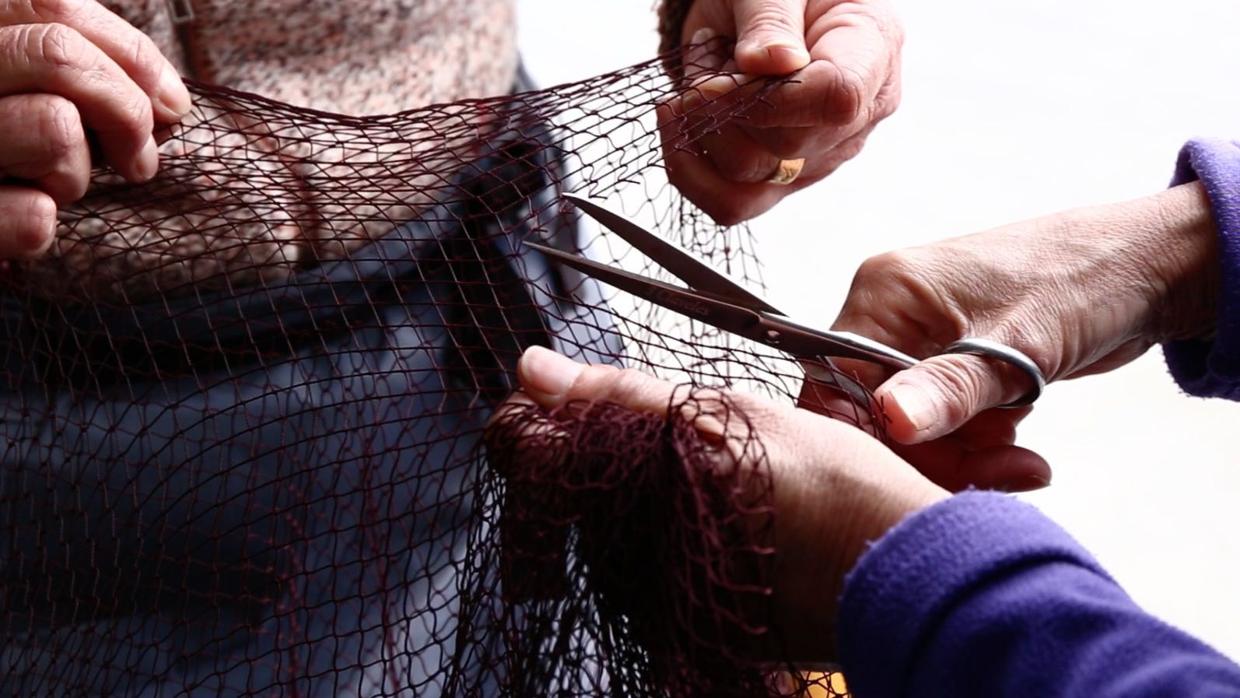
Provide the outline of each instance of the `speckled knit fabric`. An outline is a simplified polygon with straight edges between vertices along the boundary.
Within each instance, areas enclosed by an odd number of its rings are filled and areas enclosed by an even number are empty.
[[[168,187],[160,200],[126,201],[122,195],[128,184],[109,172],[97,172],[86,198],[63,212],[62,220],[87,219],[85,224],[61,227],[55,244],[43,259],[24,265],[28,280],[55,298],[87,268],[101,273],[97,278],[123,279],[122,286],[95,289],[100,296],[144,298],[155,288],[191,288],[210,278],[226,278],[235,285],[276,280],[324,259],[336,259],[417,214],[429,201],[423,194],[375,207],[363,193],[400,187],[424,192],[430,180],[452,172],[407,177],[385,169],[381,162],[392,155],[391,145],[364,152],[325,143],[329,133],[310,142],[286,131],[255,139],[253,130],[263,128],[200,94],[191,113],[175,128],[180,136],[161,145],[162,178],[193,179],[229,188],[242,170],[254,198],[283,192],[285,202],[262,220],[224,222],[218,214],[190,203],[186,187]],[[256,3],[233,0],[119,0],[105,5],[150,36],[187,78],[256,94],[289,105],[354,116],[394,113],[463,100],[508,94],[513,88],[518,64],[512,0],[274,0]],[[312,179],[326,176],[357,178],[353,219],[366,222],[345,228],[305,224],[339,215],[341,204],[321,198]],[[92,224],[83,211],[112,201],[135,220],[161,220],[158,225],[132,227],[122,233]],[[442,151],[446,144],[425,141],[407,144],[406,151]],[[313,153],[317,166],[311,174],[298,165]],[[241,152],[246,166],[224,166]],[[476,156],[461,147],[456,163]],[[190,162],[184,160],[186,144],[196,144]]]
[[[103,4],[152,37],[167,57],[180,67],[185,76],[254,93],[294,105],[353,115],[391,113],[437,103],[505,94],[512,86],[517,63],[514,0],[219,0],[109,0]]]
[[[63,227],[45,258],[22,266],[29,281],[53,298],[84,269],[111,266],[96,278],[124,279],[123,287],[98,288],[100,295],[140,299],[154,288],[191,288],[208,278],[227,278],[231,285],[274,281],[326,259],[337,259],[417,214],[427,203],[428,185],[453,173],[423,171],[416,182],[383,166],[393,144],[365,152],[330,145],[323,136],[314,142],[273,132],[270,138],[253,138],[254,126],[209,100],[198,99],[194,111],[178,125],[179,135],[160,149],[165,168],[184,168],[185,143],[197,144],[189,165],[215,159],[217,163],[197,173],[176,172],[176,178],[218,179],[224,187],[244,169],[254,197],[267,197],[277,190],[287,202],[262,221],[223,223],[207,209],[187,204],[178,187],[169,187],[161,201],[118,202],[136,220],[160,220],[159,226],[133,227],[122,233],[86,223]],[[387,114],[509,93],[513,88],[518,63],[513,0],[273,0],[255,3],[236,0],[111,0],[105,5],[151,37],[187,78],[255,94],[290,105],[354,116]],[[339,218],[341,204],[319,196],[313,180],[326,175],[357,179],[353,220],[366,221],[353,226],[307,226],[303,221]],[[127,184],[111,173],[100,172],[83,202],[64,211],[64,219],[89,219],[84,211],[115,199]],[[689,1],[671,0],[661,10],[660,31],[670,48]],[[406,145],[411,152],[453,152],[453,162],[466,162],[476,155],[460,147],[420,139]],[[388,191],[398,187],[420,192],[407,200],[376,205],[363,195],[368,191]],[[246,167],[222,168],[218,162],[222,152],[244,152]],[[312,155],[317,164],[311,178],[297,166]],[[351,133],[339,140],[364,141],[364,133]],[[191,208],[194,212],[177,218],[168,214]],[[434,118],[449,118],[442,109]]]

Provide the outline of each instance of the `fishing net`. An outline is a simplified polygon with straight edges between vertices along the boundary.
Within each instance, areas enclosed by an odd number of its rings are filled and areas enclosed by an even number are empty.
[[[725,97],[674,102],[700,71],[679,53],[578,83],[384,116],[357,118],[302,109],[218,87],[193,84],[194,112],[161,136],[162,172],[151,182],[133,185],[100,168],[85,199],[62,211],[57,241],[45,259],[6,267],[0,297],[0,530],[0,693],[17,696],[348,695],[830,695],[843,690],[838,674],[810,675],[782,660],[769,606],[773,575],[771,481],[761,449],[739,412],[701,386],[727,386],[791,400],[803,376],[786,357],[642,304],[551,263],[521,243],[531,239],[647,274],[649,262],[616,238],[583,224],[558,195],[569,190],[605,200],[747,284],[760,288],[760,270],[747,231],[717,227],[669,188],[661,154],[762,108],[781,80],[749,84]],[[609,405],[570,405],[549,415],[529,406],[495,411],[513,391],[515,360],[530,345],[546,345],[580,360],[636,367],[685,384],[668,416],[640,415]],[[868,425],[872,406],[840,394],[840,418]],[[698,427],[707,417],[724,428],[710,439]]]

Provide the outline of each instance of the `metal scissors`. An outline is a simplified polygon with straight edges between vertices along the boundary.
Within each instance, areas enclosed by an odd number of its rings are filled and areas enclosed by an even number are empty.
[[[686,284],[689,288],[682,288],[532,242],[524,244],[568,266],[617,288],[691,318],[790,354],[810,366],[819,363],[831,367],[830,357],[868,361],[896,370],[907,369],[919,360],[883,343],[853,333],[818,329],[795,322],[765,301],[730,279],[642,226],[588,199],[572,194],[563,194],[564,198]],[[1022,353],[1003,344],[980,338],[967,338],[948,345],[942,353],[965,353],[991,357],[1012,364],[1030,377],[1034,387],[1025,396],[1003,407],[1017,407],[1029,404],[1039,397],[1045,385],[1045,378],[1036,364]],[[839,371],[828,371],[828,379],[856,397],[865,390],[858,385],[842,383]]]

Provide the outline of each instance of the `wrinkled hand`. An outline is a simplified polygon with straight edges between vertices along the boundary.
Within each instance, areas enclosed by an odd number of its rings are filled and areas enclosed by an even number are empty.
[[[1218,281],[1215,233],[1206,196],[1196,182],[1136,201],[1066,212],[965,237],[874,257],[861,265],[834,328],[866,335],[926,360],[889,378],[865,373],[890,419],[889,433],[898,443],[918,445],[898,451],[934,479],[952,490],[982,480],[991,485],[1026,490],[1050,472],[1038,456],[1011,446],[1016,425],[1029,410],[991,410],[1023,395],[1030,387],[1028,377],[1002,362],[959,354],[934,356],[947,344],[965,336],[989,338],[1012,346],[1034,360],[1050,381],[1109,371],[1137,358],[1157,341],[1207,335],[1213,327]],[[813,397],[810,385],[802,396]]]
[[[721,224],[731,224],[759,215],[789,194],[820,180],[857,154],[874,126],[894,111],[900,99],[899,64],[903,37],[901,26],[887,0],[696,0],[683,24],[682,43],[695,45],[719,36],[736,38],[732,55],[718,55],[723,42],[709,44],[713,49],[693,60],[698,71],[736,73],[697,81],[688,68],[685,99],[716,99],[757,76],[796,74],[796,82],[781,86],[740,122],[703,137],[691,150],[679,145],[665,133],[665,154],[671,180],[685,195]],[[780,161],[805,160],[794,181],[784,184],[771,182],[789,174]]]
[[[946,497],[947,493],[927,480],[878,441],[850,425],[808,411],[773,403],[752,395],[731,394],[731,403],[743,411],[763,445],[773,482],[776,560],[775,577],[776,614],[789,649],[800,660],[826,660],[832,651],[829,638],[833,636],[835,602],[843,588],[843,579],[870,541],[876,539],[909,514]],[[639,372],[601,365],[587,366],[540,347],[532,347],[522,357],[517,371],[524,391],[512,400],[533,400],[547,410],[571,401],[608,401],[634,410],[664,415],[676,386]]]
[[[174,122],[191,108],[190,97],[174,67],[161,54],[149,38],[93,0],[32,0],[0,3],[0,134],[0,244],[0,259],[29,258],[43,253],[51,243],[55,232],[57,207],[79,199],[88,188],[92,156],[86,133],[91,131],[104,158],[122,175],[135,182],[152,178],[158,166],[157,146],[152,134],[155,122]]]

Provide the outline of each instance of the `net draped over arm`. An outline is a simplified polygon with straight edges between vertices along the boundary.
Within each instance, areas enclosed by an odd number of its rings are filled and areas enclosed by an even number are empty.
[[[465,99],[507,95],[518,73],[516,0],[268,0],[260,4],[244,0],[102,0],[102,4],[148,36],[184,77],[250,92],[296,106],[355,115],[379,115]]]

